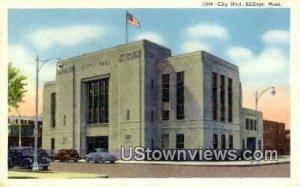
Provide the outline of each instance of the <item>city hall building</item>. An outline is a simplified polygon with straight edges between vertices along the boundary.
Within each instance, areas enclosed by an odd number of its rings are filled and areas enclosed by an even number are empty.
[[[43,149],[50,149],[73,148],[83,154],[90,152],[95,148],[101,147],[119,155],[122,146],[141,146],[154,148],[187,149],[197,149],[201,146],[205,149],[241,149],[247,145],[247,135],[256,139],[256,135],[247,133],[244,124],[241,86],[238,67],[206,52],[201,51],[175,56],[171,56],[171,50],[146,40],[142,40],[107,49],[62,60],[57,64],[56,81],[45,83],[43,101]]]

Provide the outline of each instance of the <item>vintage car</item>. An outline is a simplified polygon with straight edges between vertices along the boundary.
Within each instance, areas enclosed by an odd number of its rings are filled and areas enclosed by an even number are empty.
[[[77,151],[73,149],[61,149],[56,151],[55,151],[50,155],[50,159],[53,161],[58,160],[62,161],[67,162],[71,160],[75,162],[77,162],[80,158],[80,157]]]
[[[34,161],[34,148],[30,147],[14,147],[16,148],[11,148],[8,152],[8,167],[11,168],[16,166],[21,167],[23,167],[27,169],[31,169]],[[44,170],[48,170],[48,168],[50,160],[46,151],[42,149],[38,149],[37,152],[37,159],[39,167],[42,167]]]
[[[116,156],[108,152],[107,149],[102,148],[98,148],[94,150],[96,151],[95,152],[91,152],[91,153],[85,155],[84,158],[86,161],[87,162],[93,161],[97,163],[98,162],[104,163],[105,161],[109,161],[111,163],[115,163],[116,159],[117,160]]]

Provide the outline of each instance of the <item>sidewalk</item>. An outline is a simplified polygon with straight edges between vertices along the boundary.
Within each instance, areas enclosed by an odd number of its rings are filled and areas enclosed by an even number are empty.
[[[246,160],[240,161],[137,161],[133,160],[129,161],[120,160],[116,161],[116,163],[123,164],[146,164],[165,165],[177,165],[196,166],[258,166],[263,165],[278,164],[289,163],[290,161],[290,157],[288,156],[282,156],[277,158],[279,159],[276,161],[272,161],[268,160],[268,161],[263,160],[256,162],[258,161],[244,161]]]
[[[68,172],[62,172],[44,171],[41,170],[37,172],[30,171],[32,170],[20,169],[14,169],[8,171],[8,178],[11,179],[36,179],[55,178],[62,178],[66,179],[73,178],[108,178],[108,175],[93,174],[87,173]]]

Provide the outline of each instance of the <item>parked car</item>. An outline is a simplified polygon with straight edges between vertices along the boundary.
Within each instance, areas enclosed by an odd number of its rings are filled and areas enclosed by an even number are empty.
[[[111,163],[115,163],[116,159],[117,160],[116,156],[108,152],[108,150],[103,148],[99,148],[95,149],[95,152],[91,152],[91,153],[85,155],[84,158],[86,161],[87,162],[93,161],[97,163],[97,162],[101,162],[104,163],[105,161],[109,161]]]
[[[16,148],[11,148],[8,153],[8,167],[11,168],[16,166],[23,167],[27,169],[31,169],[34,161],[34,148],[30,147],[14,147]],[[39,167],[41,167],[45,170],[48,170],[48,168],[50,160],[46,151],[42,149],[38,149],[37,152],[37,158]]]
[[[74,160],[72,161],[76,162],[80,159],[79,155],[77,151],[73,149],[61,149],[59,150],[58,150],[51,154],[50,157],[52,161],[58,160],[63,161],[67,161],[67,162],[71,160]]]

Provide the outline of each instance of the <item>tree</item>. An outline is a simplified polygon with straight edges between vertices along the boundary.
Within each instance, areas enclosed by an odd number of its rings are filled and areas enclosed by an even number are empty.
[[[26,81],[26,77],[20,73],[20,71],[11,64],[13,63],[9,63],[8,70],[8,99],[9,111],[13,108],[15,108],[17,110],[19,107],[19,103],[22,102],[23,102],[23,98],[25,94],[27,91],[25,88],[27,84],[25,81]]]

